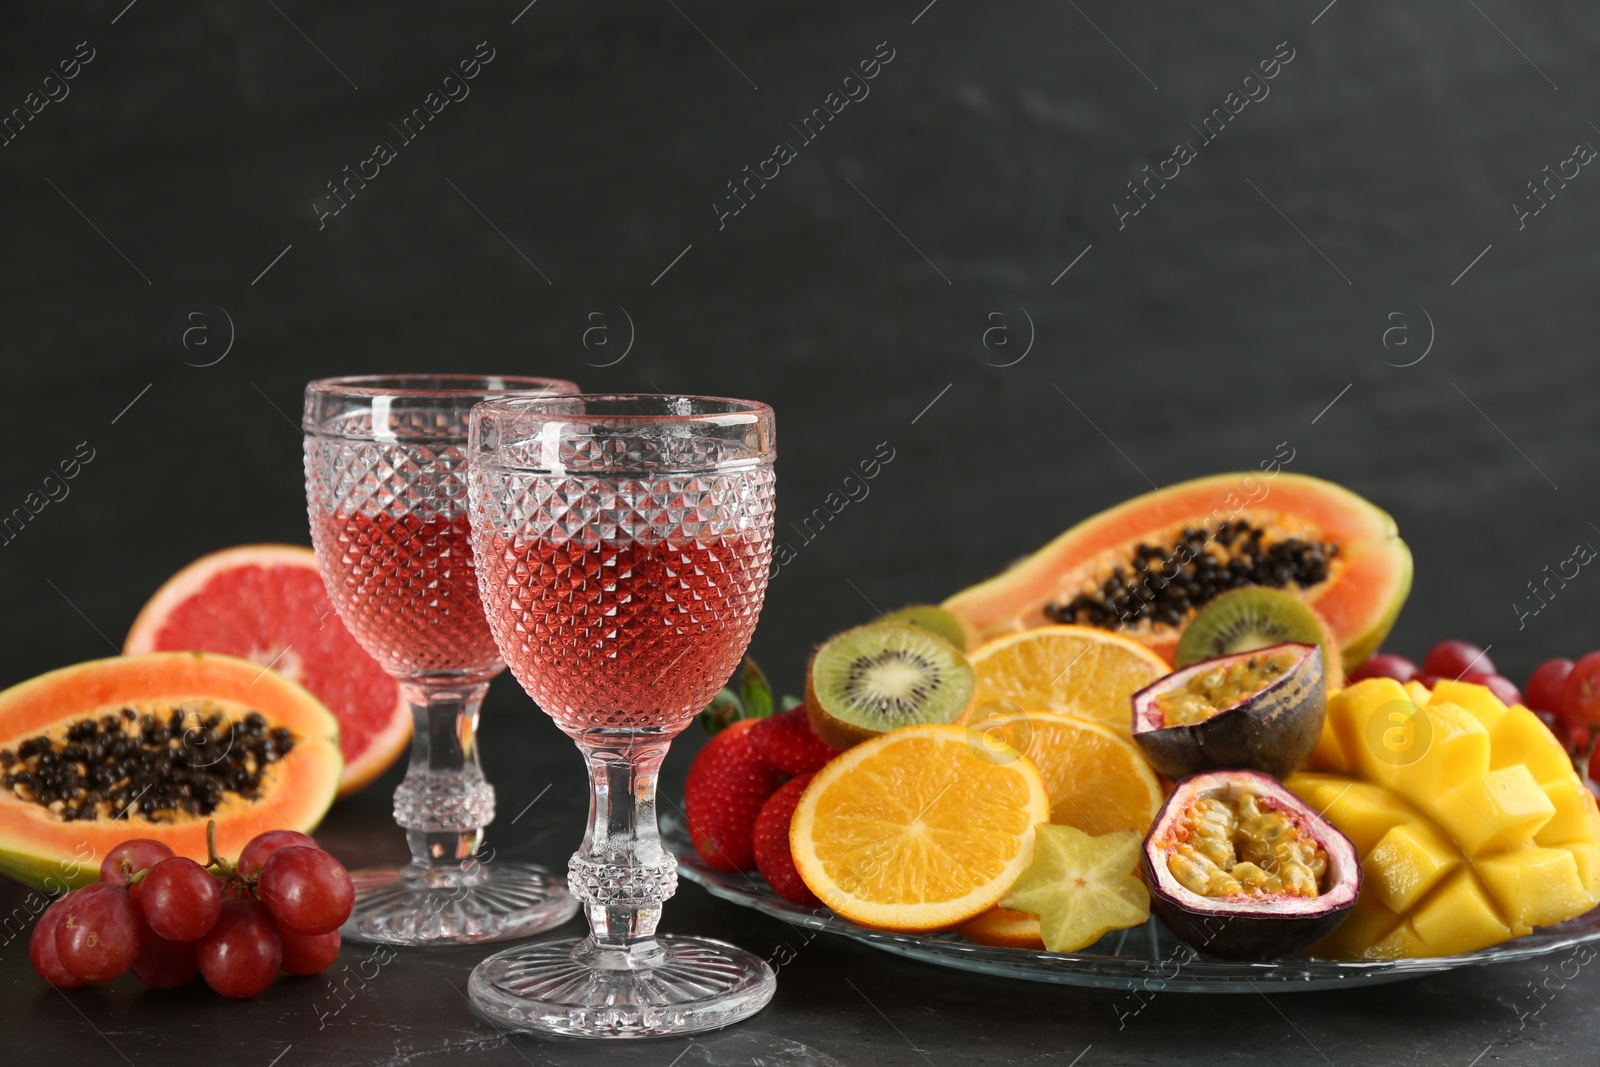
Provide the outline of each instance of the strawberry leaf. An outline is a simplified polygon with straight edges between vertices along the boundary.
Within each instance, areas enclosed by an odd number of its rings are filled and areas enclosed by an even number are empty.
[[[764,673],[750,656],[745,656],[740,681],[740,693],[744,709],[744,718],[763,719],[771,716],[774,709],[774,697],[771,685]]]
[[[737,694],[731,688],[723,687],[707,707],[698,714],[697,720],[708,735],[714,735],[744,716],[741,702]]]

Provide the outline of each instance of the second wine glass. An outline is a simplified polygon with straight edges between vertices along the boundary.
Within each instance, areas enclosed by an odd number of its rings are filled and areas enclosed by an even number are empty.
[[[556,379],[451,375],[397,375],[323,379],[307,385],[303,423],[309,519],[320,570],[338,615],[363,647],[397,680],[414,716],[410,766],[394,797],[395,820],[406,832],[413,862],[397,871],[358,872],[356,907],[341,932],[349,940],[406,944],[454,944],[525,937],[566,921],[577,908],[560,879],[533,865],[484,860],[478,855],[484,828],[495,815],[495,792],[482,775],[476,738],[479,709],[491,679],[504,669],[483,613],[473,568],[467,512],[464,451],[470,408],[482,399],[511,392],[549,395],[576,392],[574,384]]]
[[[761,1010],[775,991],[774,973],[759,957],[718,940],[656,933],[664,902],[676,887],[676,863],[660,842],[655,810],[657,774],[670,744],[727,680],[751,640],[768,582],[774,514],[774,421],[770,407],[750,401],[688,396],[608,395],[489,401],[474,409],[470,446],[471,519],[479,580],[495,640],[521,685],[577,744],[589,768],[590,816],[582,847],[569,862],[569,890],[584,904],[590,936],[518,946],[495,954],[475,968],[468,989],[477,1009],[508,1026],[586,1037],[636,1037],[691,1033],[727,1025]]]

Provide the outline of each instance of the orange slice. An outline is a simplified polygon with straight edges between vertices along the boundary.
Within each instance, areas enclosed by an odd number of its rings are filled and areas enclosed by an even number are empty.
[[[1043,951],[1045,947],[1038,918],[1032,914],[997,906],[960,926],[956,932],[967,939],[982,944],[1001,947],[1028,949]]]
[[[981,743],[964,726],[936,725],[899,729],[849,749],[820,770],[802,795],[791,824],[790,843],[796,867],[805,884],[833,911],[865,926],[908,932],[944,929],[991,909],[1032,861],[1035,826],[1048,820],[1049,802],[1039,770],[1006,746]]]
[[[1111,727],[1124,737],[1131,737],[1131,697],[1136,691],[1171,672],[1171,668],[1153,652],[1129,638],[1085,626],[1063,625],[1024,630],[986,643],[968,656],[977,678],[971,718],[980,718],[993,711],[1004,713],[1036,708],[1069,714]]]
[[[994,714],[989,720],[973,722],[968,729],[981,733],[985,746],[1005,744],[1028,757],[1041,772],[1050,800],[1050,823],[1073,826],[1095,836],[1131,829],[1142,838],[1158,813],[1164,798],[1161,784],[1135,745],[1106,727],[1067,715],[1051,712],[1028,712],[1010,715]],[[1044,949],[1037,917],[999,906],[960,927],[959,934],[978,943],[1008,947]]]
[[[1004,744],[1026,756],[1042,774],[1050,801],[1050,824],[1070,825],[1097,836],[1120,830],[1134,830],[1144,837],[1165,799],[1161,783],[1135,744],[1108,727],[1069,715],[1044,710],[995,716],[971,723],[968,728],[981,734],[984,746]]]

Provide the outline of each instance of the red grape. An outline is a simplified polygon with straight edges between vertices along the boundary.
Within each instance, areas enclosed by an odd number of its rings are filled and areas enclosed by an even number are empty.
[[[198,940],[212,928],[220,913],[222,899],[218,880],[199,864],[187,858],[175,857],[162,861],[151,868],[134,888],[134,897],[145,920],[156,935],[169,940],[187,942]]]
[[[247,880],[253,880],[258,877],[263,864],[273,853],[285,847],[296,846],[319,848],[315,841],[306,834],[292,830],[274,830],[261,833],[249,841],[239,855],[237,865],[238,873]]]
[[[111,850],[102,862],[100,870],[100,882],[121,886],[126,885],[133,874],[153,866],[163,860],[175,856],[173,850],[162,842],[146,839],[131,839],[122,842]]]
[[[225,901],[216,926],[196,944],[196,954],[200,972],[209,986],[222,995],[235,998],[248,998],[261,992],[271,983],[282,961],[282,946],[271,917],[261,904],[253,900]]]
[[[281,925],[277,930],[283,946],[282,969],[291,975],[312,975],[322,971],[332,964],[339,954],[342,939],[339,930],[333,930],[323,934],[302,934]]]
[[[1553,658],[1541,663],[1530,675],[1525,687],[1525,691],[1529,707],[1534,710],[1557,712],[1563,710],[1565,684],[1574,667],[1574,661],[1563,658]]]
[[[131,968],[132,974],[147,986],[158,989],[172,989],[186,984],[198,974],[198,964],[195,945],[191,942],[169,940],[160,936],[147,926],[142,931],[141,948]]]
[[[1426,688],[1431,691],[1440,679],[1440,676],[1432,673],[1421,673],[1414,680],[1421,684]]]
[[[1371,657],[1348,675],[1348,682],[1352,684],[1369,678],[1380,677],[1391,678],[1403,684],[1415,678],[1419,672],[1417,666],[1405,657],[1389,653],[1380,653]]]
[[[89,885],[71,894],[63,911],[56,933],[56,947],[61,963],[69,970],[87,982],[107,982],[127,972],[139,950],[141,919],[127,891],[123,886],[101,882]]]
[[[1564,686],[1563,706],[1559,709],[1569,721],[1600,724],[1600,651],[1588,653],[1576,662]]]
[[[30,938],[29,947],[30,960],[36,973],[47,982],[59,988],[68,989],[77,988],[87,984],[86,980],[77,976],[62,963],[56,948],[56,932],[66,904],[70,898],[71,893],[48,906],[38,920]]]
[[[1457,639],[1438,642],[1427,654],[1422,665],[1423,672],[1453,679],[1457,679],[1468,672],[1495,673],[1496,667],[1480,647]]]
[[[290,846],[272,854],[263,865],[256,892],[280,925],[300,933],[319,934],[335,930],[349,917],[353,904],[354,886],[342,864],[321,849],[301,846]]]
[[[1508,706],[1522,703],[1522,695],[1513,682],[1500,674],[1471,672],[1462,677],[1460,681],[1486,686],[1503,703]]]

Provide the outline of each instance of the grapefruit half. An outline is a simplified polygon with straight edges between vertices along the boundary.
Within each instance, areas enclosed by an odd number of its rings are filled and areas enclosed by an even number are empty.
[[[125,654],[188,650],[225,653],[267,666],[305,687],[334,713],[340,724],[339,744],[345,763],[337,794],[342,798],[360,790],[394,762],[405,749],[411,735],[411,715],[395,681],[362,648],[344,626],[327,595],[312,549],[303,546],[265,544],[240,546],[211,553],[186,566],[161,587],[139,613],[125,641]]]

